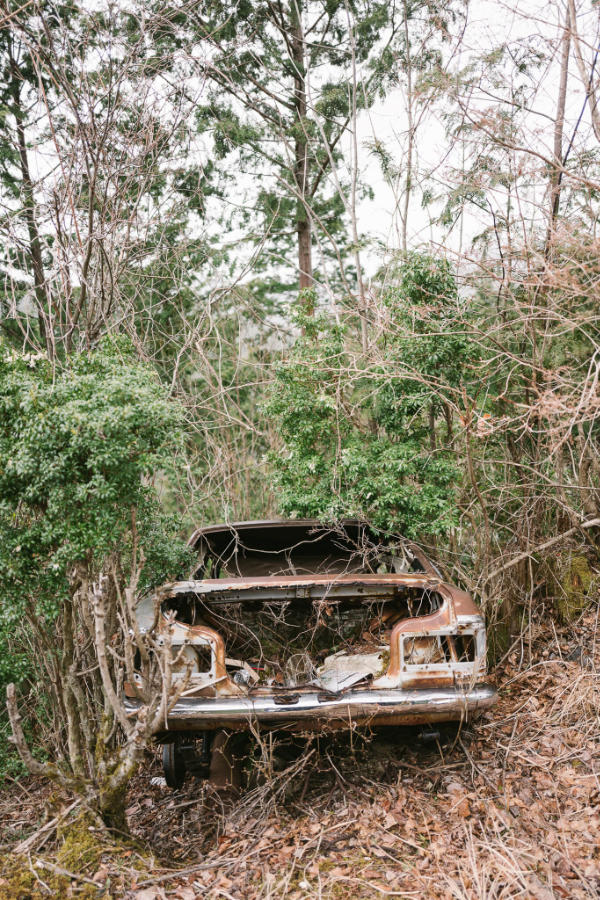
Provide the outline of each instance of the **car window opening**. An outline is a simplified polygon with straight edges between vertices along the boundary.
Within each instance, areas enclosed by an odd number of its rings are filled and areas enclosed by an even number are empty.
[[[349,574],[381,574],[410,572],[419,573],[425,571],[423,564],[407,544],[402,542],[380,541],[363,527],[357,526],[340,529],[299,526],[278,530],[270,529],[264,533],[258,528],[247,534],[234,530],[223,531],[205,537],[201,564],[195,574],[196,578],[208,579],[314,575]]]

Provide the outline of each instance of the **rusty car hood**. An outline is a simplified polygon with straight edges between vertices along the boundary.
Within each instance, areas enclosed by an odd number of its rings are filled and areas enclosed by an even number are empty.
[[[283,590],[296,587],[310,587],[361,586],[365,588],[383,586],[392,588],[405,586],[424,587],[438,587],[444,583],[441,579],[427,574],[397,573],[388,574],[353,574],[274,576],[234,577],[181,581],[169,583],[162,586],[159,593],[165,597],[171,594],[191,592],[201,594],[229,591],[242,591],[256,589]]]

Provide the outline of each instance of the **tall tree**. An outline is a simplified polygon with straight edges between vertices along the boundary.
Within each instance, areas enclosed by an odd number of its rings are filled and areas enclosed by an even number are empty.
[[[189,285],[191,271],[202,267],[203,229],[190,227],[190,217],[202,217],[197,198],[193,210],[179,181],[178,149],[188,145],[185,123],[189,120],[189,108],[176,80],[176,61],[156,58],[154,37],[141,12],[116,6],[89,10],[72,3],[58,5],[42,0],[23,6],[15,2],[0,31],[0,99],[4,113],[0,118],[0,195],[5,215],[0,219],[2,284],[0,307],[3,330],[17,341],[56,356],[93,343],[116,323],[142,333],[148,328],[147,311],[151,306],[153,317],[165,309],[182,284]],[[151,289],[160,282],[160,297]]]
[[[2,188],[4,213],[2,225],[5,236],[9,231],[13,240],[6,241],[3,253],[4,287],[1,310],[4,329],[14,333],[18,312],[30,307],[34,313],[29,321],[40,347],[49,352],[53,350],[51,321],[52,313],[52,291],[47,276],[44,255],[47,248],[39,215],[36,180],[32,164],[35,150],[32,146],[33,130],[37,131],[36,147],[43,141],[38,122],[45,112],[50,115],[56,99],[48,70],[40,64],[40,58],[48,49],[48,42],[40,23],[40,15],[45,12],[58,32],[71,28],[78,15],[77,4],[66,4],[56,9],[47,7],[43,10],[36,4],[30,4],[24,9],[18,3],[9,3],[0,30],[0,102],[3,112],[0,122],[0,142],[3,148],[0,157],[0,183]],[[54,64],[69,66],[66,58],[54,58]],[[40,38],[30,41],[29,36],[37,29]]]
[[[375,0],[271,0],[235,3],[217,1],[207,4],[193,4],[181,12],[173,11],[168,17],[173,34],[186,45],[195,64],[195,73],[208,81],[208,96],[198,111],[199,129],[211,132],[217,157],[229,160],[237,189],[233,204],[239,203],[246,181],[251,181],[260,225],[256,243],[267,243],[270,251],[263,266],[270,269],[287,267],[295,244],[297,285],[300,290],[312,287],[317,267],[314,251],[317,243],[323,256],[332,255],[347,286],[351,278],[342,259],[348,241],[345,232],[342,174],[334,171],[340,158],[344,135],[355,127],[357,110],[370,106],[384,83],[393,60],[388,51],[395,34],[396,5]]]

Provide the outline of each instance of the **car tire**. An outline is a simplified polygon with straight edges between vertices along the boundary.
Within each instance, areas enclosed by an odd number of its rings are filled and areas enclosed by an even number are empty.
[[[180,789],[185,781],[187,772],[184,758],[177,742],[172,742],[163,745],[162,756],[163,771],[167,786],[173,789]]]

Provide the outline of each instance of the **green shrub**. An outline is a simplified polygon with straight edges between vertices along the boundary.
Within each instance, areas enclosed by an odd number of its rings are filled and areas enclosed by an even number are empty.
[[[452,332],[452,313],[458,301],[454,279],[447,263],[426,255],[412,254],[400,268],[396,285],[386,299],[391,324],[371,358],[360,351],[350,325],[340,326],[330,314],[306,315],[304,299],[295,320],[300,333],[288,359],[278,368],[268,410],[275,421],[283,446],[271,458],[280,492],[282,511],[290,515],[333,519],[343,516],[363,517],[382,530],[412,537],[445,534],[457,521],[455,494],[460,478],[451,452],[436,435],[445,412],[447,393],[457,388],[473,351],[469,343]]]
[[[89,585],[104,571],[111,571],[115,591],[123,590],[141,552],[145,558],[139,590],[182,572],[190,556],[177,532],[177,523],[163,514],[156,488],[157,472],[165,479],[182,447],[183,415],[151,367],[138,362],[128,341],[108,339],[92,352],[73,355],[62,366],[42,356],[22,355],[0,348],[0,657],[0,688],[12,680],[31,698],[25,707],[38,743],[46,732],[51,736],[53,757],[66,767],[84,765],[68,757],[74,742],[73,729],[82,728],[76,743],[88,745],[85,757],[91,765],[95,749],[92,745],[101,729],[84,722],[85,714],[96,718],[96,724],[106,715],[89,630]],[[78,711],[72,714],[67,737],[64,710],[71,702]],[[117,634],[118,622],[115,611],[111,620],[111,634]],[[12,756],[4,754],[0,761],[12,767]]]

